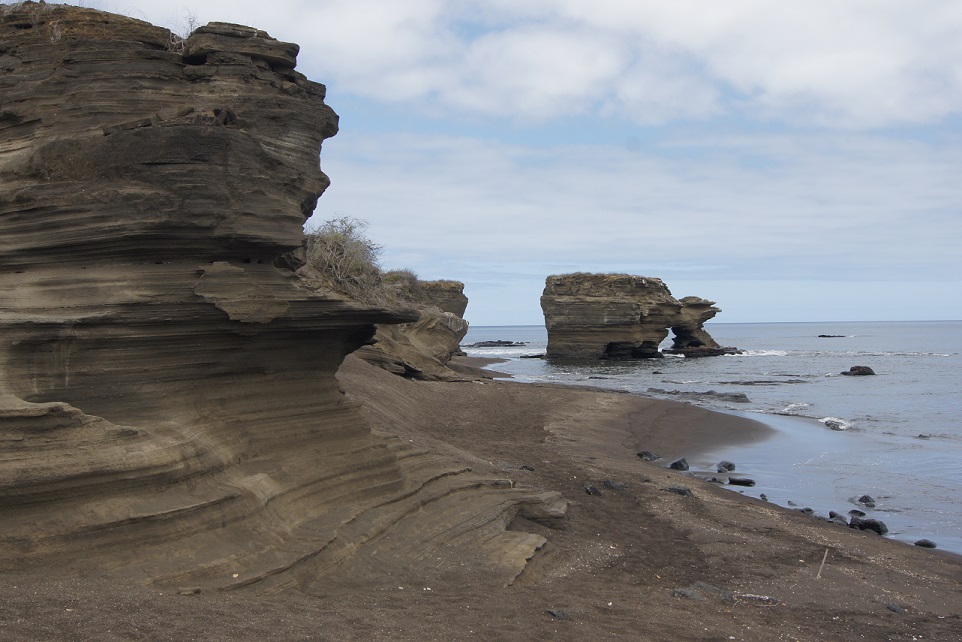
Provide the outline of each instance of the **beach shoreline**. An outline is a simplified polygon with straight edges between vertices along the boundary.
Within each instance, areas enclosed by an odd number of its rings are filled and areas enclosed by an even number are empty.
[[[374,573],[345,588],[328,587],[324,592],[259,593],[256,585],[241,590],[201,592],[128,584],[108,576],[71,576],[67,567],[6,573],[1,588],[0,639],[219,639],[426,640],[597,639],[696,640],[952,639],[962,625],[962,556],[927,550],[841,527],[666,469],[668,458],[720,443],[751,443],[767,434],[764,424],[684,404],[601,390],[496,380],[429,382],[406,380],[348,356],[337,376],[348,399],[360,404],[373,429],[504,479],[514,487],[560,491],[569,501],[568,517],[554,528],[518,516],[508,529],[536,534],[547,540],[520,576],[506,586],[485,585],[469,575],[412,584]],[[636,454],[641,448],[660,452],[666,460],[645,463]]]

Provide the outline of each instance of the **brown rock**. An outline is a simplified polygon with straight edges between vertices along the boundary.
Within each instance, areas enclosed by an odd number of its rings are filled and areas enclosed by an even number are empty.
[[[701,326],[720,310],[710,301],[696,297],[686,297],[680,301],[674,298],[666,285],[660,279],[622,274],[576,274],[548,276],[541,302],[548,334],[547,358],[645,358],[662,357],[659,346],[672,329],[676,337],[673,351],[693,356],[730,353],[736,350],[719,346]]]
[[[250,28],[216,24],[200,30],[183,54],[169,49],[170,32],[133,19],[75,7],[27,2],[0,11],[0,433],[4,441],[0,471],[0,568],[46,565],[81,574],[91,569],[182,586],[283,588],[309,582],[319,587],[335,571],[349,578],[378,545],[377,573],[420,572],[411,552],[450,544],[467,567],[502,583],[518,573],[545,538],[504,529],[517,514],[560,518],[565,508],[560,494],[499,487],[495,480],[384,435],[374,435],[357,404],[345,398],[334,376],[346,355],[372,338],[376,325],[417,322],[418,312],[363,305],[322,288],[300,271],[293,251],[304,243],[302,227],[328,183],[317,162],[322,141],[337,132],[337,115],[324,103],[325,88],[292,70],[297,49]]]

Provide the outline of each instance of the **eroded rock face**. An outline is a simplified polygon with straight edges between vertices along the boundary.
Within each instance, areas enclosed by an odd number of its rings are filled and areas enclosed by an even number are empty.
[[[710,301],[696,297],[687,297],[678,301],[661,279],[623,274],[576,274],[548,276],[541,302],[548,334],[547,357],[556,359],[653,358],[662,356],[658,347],[672,329],[675,335],[673,350],[688,355],[690,351],[702,353],[707,349],[718,349],[719,353],[735,351],[731,348],[721,348],[703,328],[703,324],[720,310]]]
[[[450,369],[446,365],[454,355],[463,354],[459,344],[468,331],[469,323],[462,318],[468,301],[463,292],[464,284],[453,281],[417,281],[412,284],[399,284],[398,297],[417,311],[418,319],[412,322],[392,325],[379,325],[373,343],[358,350],[358,356],[368,362],[400,376],[426,380],[455,381],[465,380],[466,376]]]
[[[69,6],[24,3],[0,12],[0,364],[0,567],[30,563],[130,574],[149,580],[231,588],[254,583],[281,588],[316,582],[335,569],[345,572],[384,531],[393,530],[400,551],[446,545],[444,529],[459,533],[458,546],[486,546],[477,563],[511,575],[544,539],[503,530],[519,510],[563,514],[561,496],[504,489],[448,461],[372,434],[357,405],[343,396],[333,375],[346,355],[372,338],[376,324],[413,322],[417,313],[363,306],[315,286],[297,274],[290,252],[303,241],[302,226],[329,182],[317,165],[321,142],[337,132],[337,115],[324,103],[325,88],[294,71],[297,48],[249,27],[214,23],[197,31],[180,51],[171,51],[170,33],[137,20]],[[418,568],[400,553],[385,564],[384,571]],[[456,494],[461,511],[417,511],[422,505],[446,506]]]

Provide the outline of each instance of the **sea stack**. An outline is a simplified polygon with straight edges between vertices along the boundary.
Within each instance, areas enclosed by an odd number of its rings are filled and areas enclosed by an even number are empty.
[[[672,330],[675,334],[675,341],[671,351],[689,356],[704,356],[734,353],[737,349],[721,347],[705,330],[703,324],[720,311],[713,302],[697,297],[675,298],[661,279],[624,274],[598,274],[574,273],[547,277],[541,302],[548,334],[547,358],[557,359],[620,359],[657,358],[662,356],[659,346]]]

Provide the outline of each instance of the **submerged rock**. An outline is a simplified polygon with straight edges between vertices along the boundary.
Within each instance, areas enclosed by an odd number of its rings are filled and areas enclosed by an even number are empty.
[[[718,473],[731,472],[736,470],[736,465],[732,462],[726,460],[722,460],[717,466],[716,470]]]
[[[849,371],[844,371],[840,373],[841,375],[854,376],[859,376],[874,375],[876,374],[873,369],[867,366],[859,365],[850,367]]]

